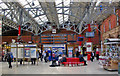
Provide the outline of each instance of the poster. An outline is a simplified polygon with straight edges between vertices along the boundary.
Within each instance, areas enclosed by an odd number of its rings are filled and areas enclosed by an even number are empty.
[[[92,50],[92,42],[87,42],[86,44],[87,48],[87,52],[91,52]]]
[[[30,48],[31,54],[31,58],[36,58],[36,48]]]
[[[18,58],[23,58],[23,48],[18,48]]]
[[[73,47],[68,47],[68,57],[72,57],[73,55]]]
[[[16,50],[18,49],[14,48],[11,48],[11,52],[12,52],[14,58],[16,58]]]
[[[30,58],[30,48],[25,48],[25,58]]]

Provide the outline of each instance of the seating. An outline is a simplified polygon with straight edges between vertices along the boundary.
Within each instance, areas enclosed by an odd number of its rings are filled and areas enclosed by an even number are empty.
[[[70,63],[71,65],[72,66],[76,64],[78,65],[79,64],[84,64],[84,60],[83,62],[80,62],[79,58],[66,58],[66,62],[64,62],[60,63],[65,65],[64,66],[68,65],[68,67]]]

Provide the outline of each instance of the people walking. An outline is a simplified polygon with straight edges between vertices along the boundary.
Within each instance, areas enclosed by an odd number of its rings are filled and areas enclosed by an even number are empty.
[[[40,51],[39,53],[41,61],[43,61],[43,51]]]
[[[47,61],[46,52],[44,50],[44,60],[47,64]]]
[[[12,59],[10,55],[10,52],[8,52],[6,56],[7,56],[7,61],[9,65],[9,68],[12,68],[12,64],[11,66]]]

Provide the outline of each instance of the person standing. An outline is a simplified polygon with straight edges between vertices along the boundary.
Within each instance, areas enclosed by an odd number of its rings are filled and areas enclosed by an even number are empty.
[[[94,55],[94,51],[92,51],[91,54],[91,61],[93,62],[95,54]]]
[[[43,61],[43,51],[42,51],[39,53],[41,61]]]
[[[99,51],[96,51],[96,59],[99,60]]]
[[[46,52],[44,50],[44,60],[47,64],[46,56]]]
[[[76,55],[76,57],[79,57],[79,52],[77,50]]]
[[[46,53],[46,61],[50,60],[47,58],[49,58],[49,54],[47,50]]]

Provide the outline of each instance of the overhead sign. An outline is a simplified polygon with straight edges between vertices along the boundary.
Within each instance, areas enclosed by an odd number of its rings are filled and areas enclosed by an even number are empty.
[[[28,44],[30,45],[25,45],[25,47],[36,47],[38,45],[34,44]]]
[[[83,41],[83,37],[78,37],[78,41]]]
[[[85,35],[87,38],[92,37],[94,37],[94,32],[86,32]]]
[[[55,44],[44,44],[43,47],[65,47],[65,44],[57,44],[59,45]]]
[[[56,33],[56,29],[52,29],[52,33]]]

